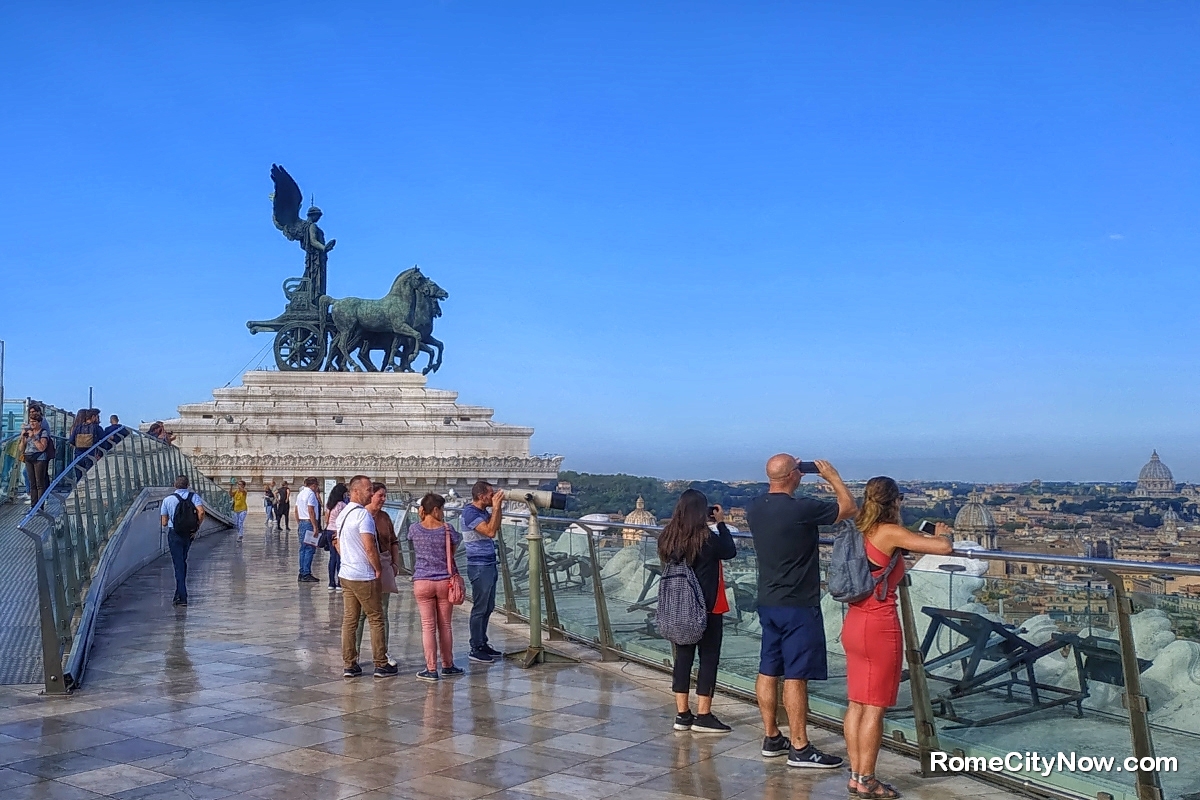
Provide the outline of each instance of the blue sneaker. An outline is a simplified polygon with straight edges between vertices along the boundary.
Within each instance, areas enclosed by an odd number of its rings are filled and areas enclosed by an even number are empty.
[[[454,677],[464,675],[464,670],[456,666],[452,665],[450,666],[442,667],[441,674],[445,677]]]
[[[469,660],[473,662],[487,664],[494,663],[494,658],[488,652],[481,650],[470,651]]]
[[[437,682],[440,678],[439,673],[435,670],[430,670],[426,669],[416,674],[417,679],[429,682]]]

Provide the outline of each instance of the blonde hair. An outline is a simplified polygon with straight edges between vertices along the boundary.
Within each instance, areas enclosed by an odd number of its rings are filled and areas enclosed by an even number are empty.
[[[881,524],[901,524],[900,508],[902,495],[896,482],[888,476],[878,476],[869,480],[865,489],[862,505],[855,520],[856,526],[865,535]]]

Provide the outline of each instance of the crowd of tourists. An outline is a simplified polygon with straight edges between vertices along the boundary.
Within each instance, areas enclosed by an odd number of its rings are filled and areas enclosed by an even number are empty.
[[[18,456],[24,463],[30,504],[35,506],[49,486],[51,465],[58,453],[56,437],[45,417],[44,407],[32,402],[27,409],[27,417],[16,446]],[[110,416],[108,427],[101,424],[101,411],[95,408],[80,408],[75,415],[73,424],[64,441],[72,448],[68,455],[69,460],[92,449],[95,445],[100,445],[99,454],[111,448],[121,434],[126,430],[116,415]]]
[[[756,694],[765,734],[760,753],[769,758],[786,756],[789,767],[835,769],[843,767],[846,759],[818,750],[807,737],[808,681],[828,679],[825,631],[822,610],[818,527],[853,519],[850,535],[861,536],[865,590],[850,598],[840,637],[845,651],[848,707],[843,723],[850,775],[847,787],[851,797],[898,798],[900,792],[874,775],[882,740],[884,712],[896,703],[901,676],[903,643],[895,592],[904,574],[904,552],[948,555],[952,550],[952,530],[939,523],[933,536],[913,533],[901,524],[902,495],[894,479],[879,476],[868,481],[860,507],[832,465],[822,460],[811,464],[837,498],[832,501],[796,495],[804,472],[802,462],[784,453],[767,461],[768,492],[750,502],[746,514],[756,552],[758,569],[757,611],[762,633]],[[675,730],[717,734],[732,730],[711,712],[721,645],[724,613],[729,610],[721,564],[737,555],[720,506],[709,506],[703,494],[691,488],[683,493],[658,540],[658,553],[664,569],[658,618],[664,620],[663,601],[672,594],[665,581],[672,567],[688,566],[700,588],[707,617],[700,636],[690,635],[674,646],[673,690],[676,695]],[[696,680],[697,715],[689,707],[692,666],[697,654],[700,662]],[[785,737],[777,721],[779,681],[790,730]]]
[[[903,642],[895,594],[905,571],[903,553],[951,554],[952,530],[940,523],[933,535],[914,534],[901,524],[902,493],[893,479],[879,476],[868,481],[860,506],[829,461],[803,462],[783,453],[767,461],[768,491],[748,504],[747,517],[758,563],[757,611],[762,633],[756,693],[765,733],[760,754],[800,768],[838,769],[847,759],[821,751],[807,738],[808,681],[828,679],[817,529],[849,519],[861,540],[867,589],[848,599],[841,637],[846,656],[848,708],[843,723],[850,777],[847,789],[852,797],[897,798],[900,793],[875,776],[885,710],[897,701],[902,665]],[[360,475],[318,497],[318,479],[307,478],[295,499],[299,557],[297,582],[320,582],[311,572],[316,548],[329,552],[328,589],[343,596],[341,639],[344,678],[357,678],[365,673],[359,661],[364,630],[370,627],[374,678],[397,676],[397,661],[388,654],[390,596],[399,592],[400,542],[386,510],[387,486]],[[502,655],[488,643],[488,621],[495,607],[497,572],[495,539],[500,530],[503,494],[482,480],[474,485],[458,531],[445,521],[445,497],[431,492],[419,500],[419,519],[405,533],[414,554],[411,582],[420,617],[425,668],[415,677],[432,682],[464,674],[454,659],[451,619],[454,606],[464,602],[465,583],[456,566],[455,551],[464,546],[472,592],[469,660],[486,665]],[[659,596],[660,633],[670,621],[664,607],[671,594],[670,576],[683,574],[696,587],[702,614],[694,634],[673,642],[674,730],[723,734],[732,730],[712,712],[725,615],[730,610],[722,564],[736,556],[737,547],[720,506],[710,506],[700,490],[684,490],[658,540],[658,554],[664,569]],[[182,476],[160,510],[171,541],[177,581],[175,603],[186,606],[186,533],[203,520],[203,502]],[[290,489],[266,484],[263,497],[268,523],[288,529]],[[814,471],[833,489],[834,501],[796,494],[805,471]],[[247,507],[246,483],[239,481],[232,491],[240,541]],[[789,727],[785,735],[777,718],[780,683]],[[696,712],[690,707],[695,661]]]

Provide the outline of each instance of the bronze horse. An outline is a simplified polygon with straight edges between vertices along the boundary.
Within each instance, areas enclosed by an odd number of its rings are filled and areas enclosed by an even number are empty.
[[[367,371],[378,371],[368,355],[371,350],[384,350],[386,355],[380,367],[412,372],[411,363],[419,351],[430,353],[430,363],[423,374],[440,367],[442,343],[431,336],[433,318],[441,314],[438,301],[448,298],[448,293],[414,267],[397,276],[386,296],[377,300],[350,297],[338,300],[322,296],[322,302],[331,302],[330,313],[336,330],[327,367],[331,370],[345,371],[359,365]],[[398,365],[395,359],[403,341],[412,341],[412,347],[403,349]],[[426,340],[437,346],[439,356],[435,365],[432,349]],[[350,357],[356,350],[358,355],[357,364]]]

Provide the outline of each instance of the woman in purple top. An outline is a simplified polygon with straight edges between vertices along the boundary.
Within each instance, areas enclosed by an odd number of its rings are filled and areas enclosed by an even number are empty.
[[[414,594],[421,618],[426,669],[416,675],[419,679],[433,682],[444,676],[450,677],[463,674],[463,670],[454,664],[452,650],[451,613],[453,607],[449,600],[450,573],[447,558],[446,536],[449,531],[453,551],[461,541],[461,535],[445,522],[444,511],[445,499],[440,495],[428,492],[420,502],[421,522],[410,525],[407,538],[412,542],[415,556],[413,572]],[[439,644],[442,667],[440,677],[438,670]]]

